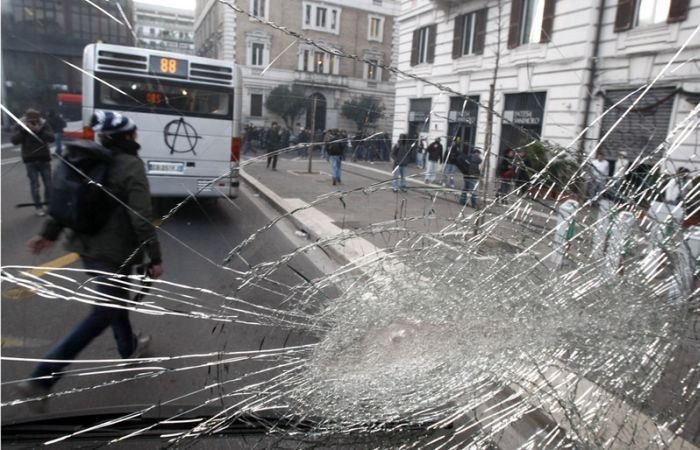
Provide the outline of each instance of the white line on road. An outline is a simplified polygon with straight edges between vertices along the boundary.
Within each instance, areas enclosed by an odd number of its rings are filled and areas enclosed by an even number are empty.
[[[1,165],[6,165],[13,164],[17,163],[21,161],[21,157],[14,157],[10,158],[2,159]]]

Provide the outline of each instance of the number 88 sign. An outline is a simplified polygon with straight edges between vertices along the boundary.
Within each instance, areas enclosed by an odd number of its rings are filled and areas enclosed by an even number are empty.
[[[179,59],[151,55],[149,63],[149,72],[156,74],[186,78],[187,74],[187,61]]]

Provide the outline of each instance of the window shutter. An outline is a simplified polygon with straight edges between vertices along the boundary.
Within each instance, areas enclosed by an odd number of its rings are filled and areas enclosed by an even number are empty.
[[[413,33],[412,49],[411,56],[411,66],[416,66],[418,63],[419,45],[420,45],[419,41],[419,37],[420,29],[416,29]]]
[[[618,0],[618,4],[616,14],[615,24],[614,31],[617,32],[628,30],[632,27],[633,18],[635,7],[635,0]]]
[[[681,22],[687,19],[689,4],[689,0],[671,0],[671,2],[668,19],[667,20],[668,23],[672,23]]]
[[[510,26],[509,24],[508,48],[514,48],[520,45],[520,30],[522,15],[522,6],[523,0],[511,0]]]
[[[434,62],[435,51],[436,39],[436,29],[437,25],[434,24],[428,27],[428,47],[427,62],[431,64]]]
[[[541,44],[542,43],[550,42],[553,29],[553,25],[555,13],[556,0],[545,0],[544,7],[542,26],[540,40]]]
[[[455,59],[462,57],[462,48],[463,44],[462,40],[464,29],[465,19],[465,15],[460,15],[455,18],[454,27],[454,33],[452,54],[452,58]]]
[[[474,54],[483,54],[484,50],[486,34],[487,20],[488,13],[488,9],[485,8],[477,11],[475,21],[475,31]]]

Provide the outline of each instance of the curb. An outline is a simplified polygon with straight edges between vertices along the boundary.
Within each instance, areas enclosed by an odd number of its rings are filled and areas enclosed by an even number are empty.
[[[318,242],[331,236],[339,236],[344,234],[345,230],[335,225],[331,219],[318,209],[299,199],[285,199],[281,197],[262,183],[241,169],[239,175],[244,182],[260,195],[276,210],[281,214],[292,221],[293,225],[307,234],[311,242]],[[319,244],[317,247],[337,263],[342,265],[353,264],[368,256],[386,253],[384,249],[378,248],[362,237],[350,237],[337,243]]]

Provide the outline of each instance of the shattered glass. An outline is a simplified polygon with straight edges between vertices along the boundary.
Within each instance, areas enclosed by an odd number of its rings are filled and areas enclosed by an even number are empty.
[[[26,407],[46,401],[64,406],[89,394],[99,401],[101,392],[116,388],[137,392],[149,401],[86,421],[83,426],[39,435],[37,443],[70,445],[83,439],[106,446],[155,435],[163,446],[188,447],[219,435],[233,446],[270,448],[692,448],[700,444],[700,375],[698,306],[700,231],[677,220],[682,207],[690,217],[700,206],[697,186],[686,190],[679,206],[658,201],[671,178],[653,175],[672,162],[673,151],[697,134],[700,106],[696,105],[685,120],[675,126],[660,146],[631,162],[629,173],[645,164],[652,168],[639,182],[624,184],[611,177],[598,196],[589,199],[559,194],[583,190],[594,153],[577,154],[552,146],[545,149],[555,156],[504,198],[495,197],[496,181],[483,177],[478,188],[480,209],[458,204],[459,190],[421,183],[422,173],[409,180],[409,193],[392,193],[391,174],[373,173],[361,186],[332,188],[308,201],[288,202],[287,212],[276,211],[239,242],[230,242],[223,225],[206,234],[217,249],[205,248],[183,231],[192,222],[213,224],[223,217],[193,195],[160,211],[161,240],[178,249],[166,267],[188,264],[208,274],[153,280],[146,299],[126,304],[134,317],[174,324],[155,339],[192,332],[192,341],[208,334],[207,351],[189,353],[178,350],[132,359],[78,357],[52,393],[20,398],[12,389],[28,378],[3,376],[3,420],[26,416]],[[18,264],[4,256],[2,271],[3,298],[39,296],[47,306],[67,315],[71,305],[100,303],[94,280],[78,268],[47,269],[41,266]],[[26,373],[41,357],[36,347],[17,351],[3,339],[3,372]],[[327,205],[342,212],[325,234],[299,226],[318,220],[317,211]],[[257,19],[274,32],[286,34],[341,57],[363,61],[266,20]],[[240,171],[252,173],[268,157],[265,153],[244,159]],[[116,279],[136,294],[143,288],[141,275]],[[620,100],[641,99],[663,76]],[[238,200],[224,199],[215,207],[239,212]],[[382,220],[367,222],[366,210],[383,207]],[[299,149],[292,145],[280,151],[282,163]],[[221,5],[250,16],[238,3],[221,1]],[[391,66],[380,66],[402,77],[420,78]],[[282,233],[288,244],[271,245]],[[3,227],[3,240],[16,238]],[[626,120],[617,110],[617,125]],[[442,87],[445,94],[464,95]]]

